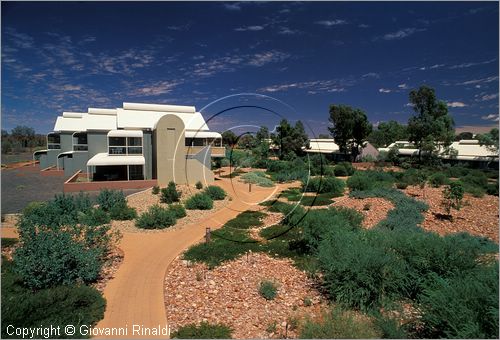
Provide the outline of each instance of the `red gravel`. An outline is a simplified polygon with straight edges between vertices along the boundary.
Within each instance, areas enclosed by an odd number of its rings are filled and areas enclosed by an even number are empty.
[[[371,228],[378,224],[378,223],[386,218],[387,214],[390,210],[394,209],[394,205],[389,201],[383,198],[367,198],[363,199],[353,198],[347,196],[343,196],[342,198],[334,199],[335,203],[330,206],[339,206],[353,209],[359,212],[364,216],[363,225],[366,228]]]

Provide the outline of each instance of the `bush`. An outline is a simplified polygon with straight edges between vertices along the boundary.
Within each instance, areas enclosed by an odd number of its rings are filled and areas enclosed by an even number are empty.
[[[169,209],[164,208],[158,205],[153,205],[136,220],[136,227],[144,229],[163,229],[170,226],[175,225],[176,221],[176,211]]]
[[[116,205],[110,209],[109,212],[111,219],[116,220],[131,220],[137,217],[137,213],[135,209],[136,208],[129,207],[126,205]]]
[[[252,211],[248,210],[239,214],[234,218],[225,223],[225,227],[233,228],[238,229],[248,229],[254,227],[262,226],[263,224],[261,220],[267,214],[257,211]]]
[[[259,289],[259,294],[267,300],[273,300],[277,295],[278,288],[276,284],[272,281],[268,280],[265,280],[260,282]]]
[[[332,193],[334,197],[338,197],[343,195],[344,190],[345,186],[345,182],[343,180],[333,177],[313,177],[315,178],[310,178],[308,182],[303,182],[302,187],[303,191],[307,192],[326,193]]]
[[[196,189],[200,189],[199,190],[203,188],[203,183],[202,185],[201,181],[197,181],[195,185]]]
[[[494,184],[493,183],[489,183],[487,187],[487,194],[490,195],[499,196],[499,187],[498,182]]]
[[[374,187],[374,183],[373,182],[369,177],[365,175],[360,172],[359,172],[347,179],[347,184],[348,188],[352,191],[360,191],[369,190],[373,188]]]
[[[329,197],[322,196],[322,194],[317,194],[319,195],[311,196],[304,196],[300,198],[300,204],[304,206],[324,206],[329,205],[333,203],[332,199]]]
[[[186,211],[183,205],[179,204],[173,204],[168,207],[169,212],[170,211],[173,212],[176,218],[178,219],[187,216]]]
[[[156,186],[153,186],[152,190],[152,194],[156,195],[159,194],[160,190],[159,186],[155,185]]]
[[[226,196],[226,192],[221,188],[217,186],[211,185],[207,187],[206,187],[204,191],[204,192],[214,200],[223,200]]]
[[[191,324],[181,327],[175,331],[170,334],[170,338],[173,339],[177,338],[180,339],[227,339],[231,338],[232,329],[224,324],[210,324],[206,322],[201,322],[199,326],[195,324]]]
[[[341,162],[334,167],[334,172],[335,176],[350,176],[354,174],[355,170],[355,169],[350,162]]]
[[[300,338],[307,339],[358,339],[379,338],[381,333],[372,323],[366,320],[361,320],[352,313],[344,311],[339,308],[334,308],[330,311],[322,314],[321,321],[317,322],[307,318],[302,328],[300,334]]]
[[[241,177],[245,183],[250,183],[255,184],[262,187],[273,187],[274,185],[273,181],[266,177],[265,173],[261,171],[251,171],[253,172],[246,173],[241,176]]]
[[[432,174],[429,178],[429,182],[431,185],[432,186],[436,188],[449,183],[449,181],[447,177],[444,173],[440,172],[439,172]]]
[[[86,213],[81,212],[79,215],[79,222],[85,224],[89,226],[97,226],[105,224],[110,223],[111,219],[108,213],[107,213],[103,210],[99,208],[96,208],[92,209]]]
[[[401,181],[397,182],[396,183],[396,188],[399,189],[403,190],[407,188],[408,187],[408,183]]]
[[[180,201],[181,193],[177,191],[176,186],[176,184],[172,181],[170,181],[167,186],[166,188],[161,189],[161,196],[160,201],[163,203],[172,204],[170,203],[178,202]]]
[[[9,336],[6,331],[8,324],[17,327],[25,327],[29,328],[50,325],[56,328],[60,326],[62,330],[68,324],[75,325],[76,333],[71,337],[78,338],[86,337],[78,331],[81,325],[93,326],[103,318],[106,303],[104,299],[96,289],[83,285],[67,285],[44,289],[33,292],[22,285],[21,280],[13,271],[13,264],[2,258],[2,285],[1,303],[2,307],[1,322],[2,327],[1,338],[18,337],[20,336]],[[60,338],[70,337],[61,332]]]
[[[444,189],[442,194],[443,196],[443,200],[442,204],[449,216],[451,212],[451,209],[460,210],[462,205],[462,201],[464,193],[464,190],[461,182],[455,181],[457,182],[452,182]]]
[[[126,201],[125,196],[122,191],[104,189],[100,191],[100,192],[97,198],[97,202],[102,210],[109,212],[113,206],[125,206],[127,205]]]
[[[213,201],[211,197],[207,194],[205,193],[198,193],[188,198],[185,203],[185,207],[190,210],[209,210],[213,208]]]

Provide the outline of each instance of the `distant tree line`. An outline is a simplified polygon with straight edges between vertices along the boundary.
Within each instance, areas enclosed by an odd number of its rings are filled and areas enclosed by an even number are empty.
[[[10,133],[6,130],[2,129],[1,132],[1,150],[2,154],[23,152],[32,151],[36,148],[46,145],[46,135],[36,134],[34,129],[30,127],[26,126],[17,126],[11,130]]]

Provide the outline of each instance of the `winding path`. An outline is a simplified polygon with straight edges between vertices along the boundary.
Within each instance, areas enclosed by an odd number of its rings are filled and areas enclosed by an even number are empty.
[[[289,185],[268,188],[252,187],[252,192],[248,192],[248,185],[226,179],[215,182],[227,191],[232,199],[228,205],[215,213],[193,224],[159,233],[124,233],[120,246],[125,255],[124,260],[113,279],[109,281],[104,291],[104,295],[107,301],[107,306],[104,318],[98,323],[97,328],[120,327],[127,327],[128,331],[127,337],[146,337],[132,334],[132,325],[141,325],[149,328],[167,325],[164,304],[164,275],[169,264],[184,250],[204,237],[206,227],[218,228],[241,212],[251,208],[255,209],[256,204],[266,199],[275,192]]]

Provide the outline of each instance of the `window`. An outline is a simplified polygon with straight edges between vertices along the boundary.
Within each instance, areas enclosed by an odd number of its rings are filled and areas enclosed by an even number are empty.
[[[193,144],[192,145],[193,141],[193,138],[185,138],[185,146],[192,146]]]
[[[55,133],[49,133],[47,136],[47,147],[49,150],[54,149],[60,149],[60,135]]]
[[[124,137],[109,137],[109,146],[126,146],[126,138]]]
[[[109,137],[108,140],[109,147],[108,152],[109,155],[141,155],[143,150],[142,145],[142,137]]]
[[[86,151],[88,150],[88,146],[87,133],[75,133],[73,136],[73,150],[76,151]]]
[[[143,165],[129,165],[129,179],[132,180],[142,180],[144,179],[143,172]]]
[[[138,137],[128,137],[128,146],[142,146],[142,138]]]

